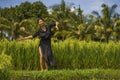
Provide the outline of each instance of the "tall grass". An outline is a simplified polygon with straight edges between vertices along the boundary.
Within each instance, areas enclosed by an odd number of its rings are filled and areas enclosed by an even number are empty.
[[[120,54],[120,43],[112,43],[112,42],[108,44],[104,43],[100,43],[94,42],[87,43],[83,41],[81,42],[77,40],[70,41],[68,40],[64,42],[61,42],[54,44],[53,45],[54,54],[56,58],[58,64],[56,65],[59,65],[58,68],[60,67],[61,68],[69,68],[73,69],[78,68],[82,69],[89,68],[112,68],[116,69],[120,67],[120,58],[119,60]]]
[[[55,68],[58,69],[87,69],[96,68],[109,69],[107,68],[116,69],[120,69],[120,42],[117,43],[111,42],[107,44],[107,43],[90,42],[86,42],[77,40],[64,40],[66,41],[62,41],[56,42],[57,43],[52,42],[52,47],[54,56],[56,61],[56,65]],[[38,70],[39,68],[39,58],[38,45],[39,41],[37,40],[26,40],[28,41],[20,42],[15,41],[11,42],[7,41],[3,42],[0,42],[0,54],[3,51],[9,55],[11,55],[13,60],[12,59],[13,66],[14,64],[14,69],[19,70]]]
[[[58,70],[42,71],[43,72],[39,71],[11,71],[10,74],[11,74],[10,76],[10,80],[119,80],[120,78],[120,70],[115,70],[107,69],[103,70],[105,69],[87,69],[83,70],[77,69],[75,70]]]

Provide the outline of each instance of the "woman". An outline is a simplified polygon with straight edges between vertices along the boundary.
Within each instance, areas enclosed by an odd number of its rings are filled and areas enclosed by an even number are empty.
[[[52,34],[51,29],[54,25],[55,27],[58,31],[58,25],[59,23],[58,22],[52,23],[46,26],[44,20],[41,18],[38,19],[38,24],[40,25],[40,29],[35,33],[32,35],[19,39],[20,40],[24,40],[34,38],[38,36],[41,38],[39,45],[39,49],[40,59],[40,64],[41,70],[44,70],[44,65],[45,67],[45,69],[48,70],[48,66],[54,66],[55,64],[55,63],[52,51],[51,46],[51,36]]]

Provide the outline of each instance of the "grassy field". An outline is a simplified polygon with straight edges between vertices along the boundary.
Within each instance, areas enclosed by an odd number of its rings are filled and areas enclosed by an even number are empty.
[[[105,69],[107,70],[101,69],[85,69],[81,70],[75,69],[77,70],[58,70],[42,71],[43,72],[39,71],[11,71],[11,80],[119,80],[120,78],[120,70],[115,70]]]
[[[76,40],[68,40],[56,42],[52,42],[52,46],[53,52],[56,62],[56,66],[48,71],[42,71],[44,72],[39,71],[39,59],[38,46],[39,40],[37,39],[35,40],[29,40],[22,42],[14,41],[10,42],[8,41],[0,42],[0,53],[2,53],[0,57],[1,60],[0,65],[0,80],[5,80],[9,79],[14,80],[86,80],[90,79],[94,80],[98,79],[116,80],[120,79],[120,58],[119,60],[120,54],[120,42],[116,43],[114,42],[106,43],[92,42],[88,42]],[[8,68],[9,64],[12,64],[12,72],[10,69],[10,75],[8,71],[7,73]],[[1,66],[3,66],[3,70],[2,68]],[[10,78],[7,77],[9,76]]]
[[[107,44],[107,43],[90,42],[86,42],[77,40],[67,40],[65,41],[60,41],[56,43],[52,42],[52,46],[53,52],[56,62],[55,70],[56,69],[91,69],[95,68],[106,69],[120,69],[120,42],[117,43],[111,42]],[[0,53],[4,53],[11,56],[12,58],[12,63],[14,67],[15,70],[39,70],[39,61],[38,44],[39,40],[27,40],[29,41],[19,42],[14,41],[12,42],[7,42],[9,41],[1,42],[0,45]]]

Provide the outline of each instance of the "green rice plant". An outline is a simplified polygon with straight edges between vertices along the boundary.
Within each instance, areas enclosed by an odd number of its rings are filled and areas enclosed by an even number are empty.
[[[66,70],[62,69],[64,70],[58,70],[42,71],[11,71],[11,75],[10,80],[119,80],[120,78],[120,70],[106,69],[91,69],[79,70],[81,69],[77,70],[79,69],[71,70]]]
[[[4,50],[1,55],[0,53],[0,80],[9,80],[10,74],[9,72],[12,68],[11,60],[12,60],[11,56],[6,55],[4,52]]]
[[[120,67],[120,58],[119,60],[120,54],[120,42],[116,43],[114,42],[106,43],[92,42],[88,42],[76,40],[66,40],[64,41],[52,42],[52,48],[54,57],[56,62],[55,69],[89,69],[94,68],[109,69],[107,68],[115,69],[119,69]],[[38,70],[40,69],[39,56],[38,46],[39,40],[37,39],[35,40],[27,40],[22,42],[14,41],[9,42],[9,41],[0,42],[0,52],[1,54],[3,50],[6,54],[13,56],[12,57],[12,64],[14,65],[14,69],[17,70]]]

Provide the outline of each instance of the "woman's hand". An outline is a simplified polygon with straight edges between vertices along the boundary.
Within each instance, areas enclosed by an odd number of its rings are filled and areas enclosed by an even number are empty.
[[[59,29],[58,27],[59,23],[60,22],[56,22],[56,26],[55,26],[58,31]]]
[[[24,41],[22,40],[32,39],[33,38],[32,35],[22,38],[19,38],[18,41]]]
[[[23,41],[25,39],[23,38],[19,38],[18,41]]]

